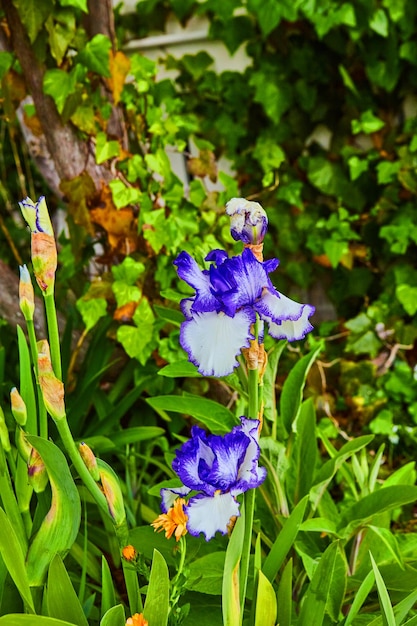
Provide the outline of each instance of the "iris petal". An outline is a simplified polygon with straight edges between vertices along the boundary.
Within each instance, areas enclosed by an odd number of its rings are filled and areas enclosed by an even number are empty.
[[[177,272],[180,278],[186,282],[196,290],[196,296],[192,301],[191,310],[203,311],[210,310],[210,311],[219,309],[219,305],[216,299],[211,292],[209,275],[207,271],[202,271],[195,260],[186,252],[184,251],[179,254],[174,263],[177,267]]]
[[[286,296],[277,292],[273,292],[269,290],[265,290],[259,302],[257,302],[254,308],[259,314],[261,318],[269,324],[269,334],[276,339],[285,339],[292,341],[302,339],[313,328],[308,319],[314,313],[315,309],[312,305],[297,303]]]
[[[189,494],[191,490],[188,487],[182,486],[177,488],[163,488],[160,490],[161,500],[161,509],[165,514],[172,507],[175,501],[179,497],[183,497]]]
[[[211,446],[206,444],[198,435],[199,429],[193,428],[193,437],[180,448],[176,452],[176,457],[172,464],[173,469],[178,475],[184,485],[196,491],[200,490],[209,495],[213,495],[217,488],[211,486],[207,482],[206,477],[212,466],[215,459],[215,456]]]
[[[243,432],[234,430],[234,432],[229,433],[222,437],[213,437],[210,443],[215,456],[215,460],[209,478],[211,484],[216,486],[220,491],[229,491],[232,486],[236,483],[242,462],[245,457],[250,440]]]
[[[218,494],[213,497],[209,497],[200,495],[190,498],[188,504],[185,508],[185,511],[188,516],[187,527],[188,532],[195,537],[204,532],[207,542],[214,536],[216,532],[221,532],[224,536],[228,531],[228,526],[232,517],[237,517],[240,515],[239,508],[239,504],[229,492],[224,494]]]
[[[256,320],[255,312],[249,308],[244,308],[236,313],[233,318],[221,313],[211,312],[195,314],[192,319],[182,323],[180,334],[180,344],[188,354],[189,360],[197,366],[200,373],[206,376],[225,376],[231,373],[238,364],[236,357],[240,352],[242,347],[248,347],[250,340],[254,338],[250,331],[250,327]]]

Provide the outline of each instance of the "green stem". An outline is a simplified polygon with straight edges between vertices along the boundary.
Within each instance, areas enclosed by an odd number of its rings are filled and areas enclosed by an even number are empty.
[[[56,377],[62,381],[61,355],[60,350],[60,343],[58,326],[56,310],[54,298],[54,294],[52,293],[44,296],[46,314],[50,349],[51,353],[51,359],[54,372]]]
[[[48,429],[47,412],[44,404],[43,397],[40,387],[38,377],[38,354],[36,338],[33,320],[27,319],[26,321],[29,341],[32,360],[34,368],[36,384],[38,408],[38,420],[39,418],[38,429],[39,435],[48,440]],[[36,432],[31,434],[38,434]]]
[[[177,586],[181,576],[184,567],[186,555],[186,542],[185,537],[180,537],[180,560],[177,572],[172,582],[171,601],[170,612],[172,612],[175,607],[178,603],[181,596],[181,584],[179,587]]]
[[[143,612],[143,606],[137,572],[130,563],[126,561],[122,557],[122,566],[131,616],[132,615]],[[115,525],[115,530],[119,545],[120,553],[125,546],[128,545],[129,535],[126,521],[119,525]]]
[[[259,374],[258,369],[254,370],[250,369],[248,372],[248,418],[253,419],[258,419],[259,407]]]
[[[108,504],[106,498],[84,463],[76,446],[65,415],[65,417],[55,421],[59,434],[66,450],[79,476],[87,489],[90,493],[101,510],[108,516],[109,514]]]

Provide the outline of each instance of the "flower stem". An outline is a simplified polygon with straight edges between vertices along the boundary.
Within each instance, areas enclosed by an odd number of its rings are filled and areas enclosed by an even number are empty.
[[[108,516],[109,514],[108,504],[105,496],[89,472],[81,457],[79,452],[76,446],[71,432],[69,428],[66,416],[65,417],[55,421],[59,434],[66,450],[79,476],[101,510]]]
[[[54,294],[52,293],[44,296],[46,314],[51,355],[52,364],[55,376],[60,380],[62,380],[61,358],[59,334],[56,310],[54,298]]]

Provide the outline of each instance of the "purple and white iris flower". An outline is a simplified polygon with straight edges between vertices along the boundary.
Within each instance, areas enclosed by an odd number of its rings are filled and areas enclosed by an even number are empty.
[[[209,435],[202,429],[196,426],[192,427],[192,438],[178,449],[172,467],[183,483],[182,487],[170,489],[166,488],[161,489],[162,511],[166,514],[177,497],[185,497],[193,492],[184,509],[188,517],[187,530],[194,537],[203,532],[207,541],[213,537],[217,531],[225,535],[229,531],[232,518],[240,516],[239,505],[236,496],[260,485],[266,479],[266,469],[258,466],[260,451],[258,440],[259,421],[240,417],[241,423],[224,436]]]
[[[250,248],[245,248],[242,254],[229,258],[226,252],[219,250],[214,250],[207,255],[206,260],[213,263],[208,270],[201,270],[195,260],[185,251],[181,252],[174,262],[177,267],[178,276],[195,289],[195,296],[182,300],[181,309],[186,319],[181,325],[180,344],[187,353],[190,361],[198,367],[198,371],[203,375],[220,377],[230,374],[239,364],[236,357],[240,354],[242,348],[247,348],[254,337],[250,327],[255,323],[257,314],[269,327],[269,333],[274,339],[301,340],[313,328],[308,319],[314,312],[315,308],[311,305],[297,303],[276,290],[268,276],[279,264],[278,258],[262,262],[257,260]]]

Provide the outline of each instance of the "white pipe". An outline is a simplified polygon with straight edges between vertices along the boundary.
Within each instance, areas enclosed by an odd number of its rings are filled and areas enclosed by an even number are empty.
[[[191,42],[203,41],[207,40],[208,34],[208,30],[197,30],[192,32],[185,32],[175,33],[153,36],[141,39],[131,40],[126,44],[125,49],[144,49],[159,48],[171,45],[178,45]]]

